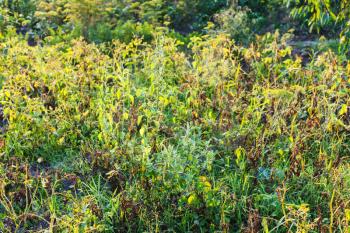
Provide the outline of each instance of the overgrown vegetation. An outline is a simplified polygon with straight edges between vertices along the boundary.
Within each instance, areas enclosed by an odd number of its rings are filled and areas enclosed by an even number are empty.
[[[97,0],[52,1],[0,0],[0,88],[0,232],[301,232],[350,232],[350,181],[349,132],[350,128],[349,89],[350,63],[348,59],[346,26],[338,26],[347,19],[348,9],[343,1],[328,3],[324,1],[257,1],[145,0],[141,1]],[[328,15],[339,18],[333,22],[336,26],[301,34],[304,20],[311,26]],[[308,41],[299,41],[306,34]]]

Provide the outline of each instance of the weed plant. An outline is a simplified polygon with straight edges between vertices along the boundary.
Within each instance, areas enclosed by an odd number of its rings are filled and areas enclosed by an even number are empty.
[[[180,41],[161,33],[153,34],[150,43],[136,38],[129,43],[115,41],[108,45],[89,44],[80,39],[67,42],[47,43],[33,47],[18,36],[2,37],[0,46],[1,102],[0,211],[0,231],[11,232],[41,231],[66,232],[348,232],[350,228],[350,200],[349,133],[350,126],[349,93],[350,64],[344,56],[328,51],[310,56],[309,60],[297,54],[288,44],[289,34],[281,35],[277,32],[255,37],[255,42],[246,47],[238,46],[226,34],[193,36],[187,46]]]

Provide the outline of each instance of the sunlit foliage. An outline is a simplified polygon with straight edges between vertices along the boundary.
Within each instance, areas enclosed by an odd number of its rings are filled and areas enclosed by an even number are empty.
[[[346,50],[337,49],[338,40],[333,47],[320,43],[327,40],[324,36],[315,42],[315,47],[305,49],[295,46],[302,35],[286,29],[296,22],[285,23],[289,15],[284,1],[190,1],[68,0],[0,1],[0,232],[301,232],[348,232],[350,228],[350,136],[350,64]],[[311,25],[328,13],[340,21],[347,19],[333,2],[322,1],[317,5],[322,13],[312,10],[306,13],[305,18]],[[287,3],[288,8],[307,10],[315,1]]]

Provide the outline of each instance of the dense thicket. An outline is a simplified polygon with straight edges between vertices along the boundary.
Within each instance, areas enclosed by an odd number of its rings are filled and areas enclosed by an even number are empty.
[[[311,232],[346,232],[350,230],[350,189],[349,132],[350,128],[349,89],[350,64],[347,51],[347,1],[256,1],[146,0],[140,1],[122,0],[0,0],[0,191],[0,232]],[[320,30],[304,32],[304,27],[316,25]],[[329,21],[322,23],[329,16]]]

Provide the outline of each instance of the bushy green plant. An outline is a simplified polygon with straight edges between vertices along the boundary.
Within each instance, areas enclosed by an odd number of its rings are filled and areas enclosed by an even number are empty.
[[[254,26],[254,21],[249,17],[249,13],[250,9],[248,8],[242,8],[238,5],[232,4],[231,7],[223,11],[215,16],[215,20],[219,25],[220,30],[231,35],[236,41],[249,43],[251,37],[253,37],[253,33],[252,29]]]
[[[0,2],[1,18],[2,25],[0,29],[1,29],[2,32],[5,28],[5,26],[13,26],[19,28],[23,27],[24,26],[30,27],[32,26],[31,21],[33,17],[33,13],[35,9],[35,4],[33,1],[25,0],[14,1],[8,0],[1,0]]]

